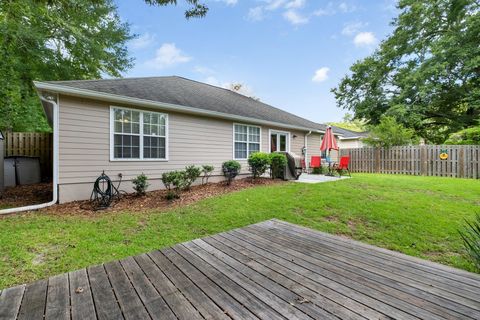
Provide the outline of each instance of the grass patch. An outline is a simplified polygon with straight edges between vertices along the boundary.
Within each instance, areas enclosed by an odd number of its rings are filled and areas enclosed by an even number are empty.
[[[480,184],[477,180],[391,175],[356,174],[353,178],[330,183],[312,184],[292,183],[254,188],[200,201],[190,205],[163,212],[146,212],[98,213],[97,217],[52,215],[33,213],[8,216],[0,219],[0,288],[17,284],[144,252],[273,218],[281,219],[330,233],[338,234],[379,246],[472,271],[474,267],[466,258],[458,231],[465,218],[470,219],[480,210],[479,204]]]

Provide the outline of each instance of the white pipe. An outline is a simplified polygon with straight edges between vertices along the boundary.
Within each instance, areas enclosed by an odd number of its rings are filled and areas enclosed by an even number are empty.
[[[309,131],[305,136],[304,140],[305,144],[304,142],[305,148],[305,156],[304,154],[305,160],[305,165],[307,172],[308,170],[308,162],[307,164],[308,158],[308,136],[311,135],[312,131]]]
[[[59,135],[58,131],[59,127],[58,119],[59,115],[58,104],[54,101],[48,100],[42,96],[39,97],[43,102],[51,104],[53,107],[53,198],[51,202],[27,206],[6,209],[0,210],[0,215],[26,211],[36,210],[50,206],[56,204],[58,200],[58,155],[59,139]]]

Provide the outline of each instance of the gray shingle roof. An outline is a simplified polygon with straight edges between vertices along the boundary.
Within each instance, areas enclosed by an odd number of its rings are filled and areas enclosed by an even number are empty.
[[[286,124],[299,127],[324,131],[327,125],[316,123],[264,103],[229,90],[177,76],[167,76],[165,77],[125,78],[117,79],[83,80],[61,81],[50,81],[46,83],[93,91],[148,100],[156,102],[178,105],[256,119]],[[364,134],[336,127],[333,127],[333,132],[344,137],[356,137]]]
[[[332,128],[333,132],[342,135],[343,138],[351,138],[362,137],[366,137],[368,136],[368,132],[357,132],[341,128],[334,126],[332,126]]]
[[[61,81],[51,81],[47,83],[82,89],[92,90],[99,92],[113,94],[159,102],[184,106],[252,118],[325,131],[326,125],[316,123],[256,100],[226,89],[176,76],[168,76],[166,77],[128,78],[116,79],[87,80]]]

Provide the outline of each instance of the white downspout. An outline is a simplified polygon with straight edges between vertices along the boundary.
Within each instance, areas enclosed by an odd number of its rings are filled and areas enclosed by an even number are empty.
[[[305,160],[305,166],[308,173],[308,171],[308,140],[308,136],[311,135],[312,131],[310,131],[305,135],[304,139],[305,151],[305,156],[304,154]]]
[[[58,104],[54,101],[49,100],[40,95],[40,99],[44,102],[52,105],[53,109],[53,198],[51,202],[27,206],[0,210],[0,215],[13,213],[27,211],[35,210],[47,207],[56,204],[58,200],[58,164],[59,156],[58,158],[59,136],[59,122],[58,124],[59,115]]]

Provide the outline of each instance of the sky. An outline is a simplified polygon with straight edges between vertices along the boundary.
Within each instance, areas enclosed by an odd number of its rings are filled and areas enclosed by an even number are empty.
[[[347,1],[299,0],[204,0],[210,9],[204,19],[184,19],[184,12],[187,7],[185,0],[178,0],[178,6],[150,7],[141,0],[116,0],[121,19],[130,24],[131,31],[138,37],[128,43],[129,52],[135,60],[135,66],[126,73],[124,77],[165,76],[176,75],[222,87],[228,87],[233,83],[242,83],[241,93],[258,98],[266,103],[319,123],[341,121],[346,111],[337,107],[334,96],[330,90],[338,85],[354,62],[371,54],[382,40],[392,32],[391,21],[397,14],[394,0],[352,0]]]

